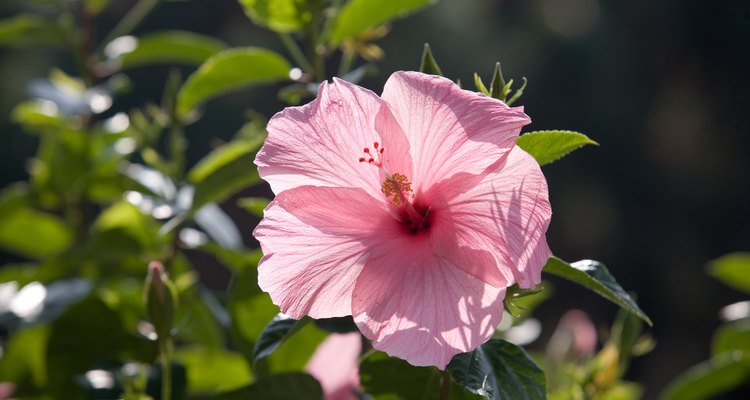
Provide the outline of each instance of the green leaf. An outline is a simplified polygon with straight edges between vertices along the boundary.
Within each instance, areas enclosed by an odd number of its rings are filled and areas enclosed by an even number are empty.
[[[453,376],[457,384],[473,393],[480,395],[488,399],[546,399],[546,381],[544,372],[529,356],[523,349],[511,343],[497,339],[492,339],[472,352],[459,354],[452,359],[447,368]]]
[[[750,378],[750,353],[739,351],[724,353],[700,364],[693,366],[678,377],[670,384],[660,396],[661,400],[699,400],[711,398],[747,383]]]
[[[240,90],[256,84],[269,83],[289,79],[288,71],[292,68],[289,62],[279,55],[271,51],[259,48],[234,48],[217,53],[204,62],[198,70],[189,76],[178,95],[177,106],[177,113],[181,118],[206,101],[213,98],[226,93]]]
[[[577,132],[558,130],[553,130],[549,131],[538,131],[526,133],[519,137],[516,144],[535,158],[541,166],[554,162],[571,152],[585,145],[598,145],[598,143],[592,140],[585,135]]]
[[[263,331],[267,321],[271,320],[280,310],[272,303],[268,294],[261,291],[257,282],[257,269],[253,266],[243,267],[233,281],[229,296],[228,307],[232,322],[231,331],[234,341],[248,360],[252,363],[255,344]]]
[[[381,352],[373,352],[360,363],[359,371],[361,384],[366,393],[371,396],[373,400],[393,400],[397,399],[436,400],[440,399],[440,387],[442,374],[436,367],[416,367],[401,359],[390,357]],[[473,399],[480,398],[464,390],[456,385],[452,385],[451,399]]]
[[[246,385],[251,379],[250,371],[245,359],[239,354],[219,349],[214,349],[195,346],[180,349],[175,352],[175,359],[183,364],[187,370],[188,394],[192,396],[204,395],[236,389]]]
[[[238,0],[243,7],[245,14],[256,24],[281,33],[290,33],[299,31],[312,21],[312,14],[306,7],[306,0]]]
[[[254,153],[262,143],[262,137],[255,140],[235,140],[214,150],[190,170],[188,174],[188,181],[195,186],[195,192],[192,207],[195,211],[209,202],[220,202],[238,191],[261,181],[256,168],[252,163]]]
[[[56,46],[64,44],[68,37],[70,32],[63,24],[53,21],[47,21],[38,16],[29,14],[19,14],[12,17],[0,20],[0,46],[13,47],[24,47],[36,45],[51,45]]]
[[[45,387],[47,380],[46,355],[47,343],[51,328],[47,325],[34,325],[21,330],[10,335],[7,342],[3,344],[3,357],[0,357],[0,381],[21,384],[32,385],[37,388]]]
[[[605,265],[593,260],[583,260],[570,264],[558,258],[553,256],[548,261],[544,267],[543,271],[568,280],[583,286],[591,290],[637,316],[650,326],[654,325],[651,320],[639,307],[626,291],[625,292],[608,270]]]
[[[186,31],[162,31],[148,34],[138,38],[127,36],[116,39],[108,45],[105,51],[110,59],[109,62],[119,62],[122,69],[130,68],[144,65],[161,64],[176,64],[199,65],[215,54],[227,48],[226,44],[213,37]],[[126,52],[118,49],[123,47]]]
[[[433,75],[444,76],[434,57],[431,51],[431,49],[428,43],[425,43],[420,66],[420,71],[424,73]]]
[[[270,201],[269,199],[256,197],[249,197],[238,199],[237,205],[252,214],[259,217],[263,217],[264,209],[266,208]]]
[[[260,367],[257,374],[268,373],[277,373],[302,371],[308,363],[315,351],[328,335],[328,333],[321,329],[315,324],[307,323],[294,333],[289,335],[275,351],[259,363]]]
[[[709,265],[709,273],[717,279],[725,284],[750,295],[750,253],[737,252],[731,253],[710,262]]]
[[[399,1],[385,0],[350,0],[342,9],[335,22],[331,37],[331,42],[335,45],[366,30],[388,22],[393,19],[404,17],[436,1],[432,0],[403,0]]]
[[[309,400],[322,399],[323,394],[321,386],[316,379],[309,375],[304,373],[286,373],[271,376],[258,380],[251,385],[230,392],[224,393],[214,398],[214,400],[236,400],[259,399],[288,400]]]
[[[267,324],[256,343],[254,351],[254,363],[263,358],[267,357],[272,353],[288,338],[307,324],[311,320],[307,318],[300,320],[294,319],[280,312]]]
[[[712,356],[716,356],[726,352],[730,352],[740,350],[750,353],[750,320],[747,319],[724,324],[715,331],[712,342]]]
[[[72,244],[74,235],[70,227],[60,218],[55,215],[33,209],[26,204],[26,188],[16,185],[6,188],[0,195],[0,247],[28,257],[34,259],[41,259],[59,254],[66,250]]]

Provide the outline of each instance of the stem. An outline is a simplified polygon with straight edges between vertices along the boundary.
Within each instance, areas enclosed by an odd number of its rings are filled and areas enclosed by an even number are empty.
[[[293,38],[289,34],[283,33],[279,33],[279,37],[281,41],[288,51],[296,63],[306,72],[311,74],[314,72],[314,68],[304,54],[304,53]]]
[[[161,0],[141,0],[130,9],[130,10],[110,32],[102,42],[101,45],[105,46],[115,38],[126,35],[132,32],[142,21],[158,4]]]
[[[320,12],[316,10],[311,23],[307,25],[306,30],[308,52],[313,64],[313,75],[316,82],[322,82],[326,78],[325,70],[324,57],[318,50],[318,41],[317,22],[320,16]]]
[[[442,372],[441,386],[440,389],[440,400],[449,400],[450,396],[452,381],[452,377],[449,371],[447,369]]]
[[[172,387],[172,358],[173,345],[171,336],[169,336],[162,341],[161,346],[162,381],[161,400],[171,400],[172,395],[171,391]]]

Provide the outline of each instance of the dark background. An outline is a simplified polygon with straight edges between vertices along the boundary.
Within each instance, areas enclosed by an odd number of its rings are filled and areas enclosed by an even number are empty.
[[[570,261],[589,257],[606,263],[623,287],[638,294],[638,301],[655,322],[652,333],[658,343],[654,352],[635,361],[627,378],[646,384],[646,398],[652,398],[679,372],[708,357],[711,334],[719,324],[718,308],[744,297],[705,275],[706,262],[731,251],[750,250],[750,161],[746,155],[750,146],[750,78],[750,3],[744,1],[672,0],[505,0],[442,0],[439,4],[393,25],[390,35],[378,42],[387,52],[378,76],[362,83],[378,93],[391,71],[418,68],[423,42],[429,42],[444,73],[470,89],[474,71],[489,79],[495,61],[502,61],[506,78],[528,77],[529,84],[520,102],[534,121],[527,130],[564,129],[582,131],[602,145],[578,151],[562,161],[545,167],[554,214],[548,237],[555,255]],[[25,163],[34,154],[36,142],[8,120],[9,111],[26,95],[26,86],[32,78],[46,76],[53,65],[75,74],[74,64],[62,50],[0,50],[0,186],[26,179]],[[284,52],[274,34],[251,25],[235,0],[164,2],[137,30],[135,34],[164,29],[183,29],[214,35],[233,46],[262,46]],[[276,88],[262,88],[220,98],[207,106],[205,117],[187,129],[190,144],[188,159],[193,164],[219,140],[228,140],[243,122],[243,111],[251,107],[269,116],[284,106],[275,99]],[[543,343],[566,308],[580,308],[590,313],[598,325],[609,326],[617,307],[579,287],[555,281],[555,300],[540,307],[537,314],[544,323]],[[134,91],[116,100],[113,111],[126,111],[147,101],[158,101],[168,67],[144,67],[129,71]],[[105,33],[133,2],[114,0],[102,17],[99,29]],[[0,16],[9,16],[23,8],[23,1],[2,1]],[[237,220],[250,245],[253,221]],[[14,260],[14,256],[0,253],[1,260]],[[226,270],[215,275],[225,279]]]

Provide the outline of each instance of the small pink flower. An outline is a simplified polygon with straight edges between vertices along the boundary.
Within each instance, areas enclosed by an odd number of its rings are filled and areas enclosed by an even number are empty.
[[[254,233],[265,253],[259,264],[259,285],[285,313],[297,319],[305,315],[318,318],[352,315],[362,333],[380,350],[416,365],[433,365],[443,368],[455,354],[472,350],[490,338],[501,318],[505,289],[516,282],[525,289],[539,284],[542,267],[551,254],[544,237],[551,215],[546,181],[535,159],[514,145],[522,126],[531,122],[520,107],[514,109],[495,99],[461,89],[448,79],[414,72],[396,72],[387,80],[382,97],[351,83],[336,79],[320,86],[317,99],[302,107],[289,107],[274,116],[268,124],[268,138],[255,159],[260,174],[277,194]]]
[[[316,350],[305,369],[320,382],[324,395],[324,400],[356,400],[360,397],[356,394],[361,391],[360,387],[358,369],[358,362],[362,346],[360,333],[355,332],[344,334],[331,334]]]

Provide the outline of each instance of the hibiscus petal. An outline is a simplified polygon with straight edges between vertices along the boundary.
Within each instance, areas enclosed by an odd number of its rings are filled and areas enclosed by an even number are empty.
[[[281,192],[265,211],[264,218],[252,233],[260,243],[264,255],[258,266],[258,281],[261,288],[270,294],[273,303],[279,306],[281,311],[295,318],[308,315],[314,318],[324,318],[351,315],[351,295],[356,280],[368,253],[387,237],[393,237],[397,225],[385,210],[383,204],[370,196],[363,189],[303,186]]]
[[[317,99],[304,106],[287,108],[275,115],[267,125],[268,136],[264,145],[258,153],[255,160],[262,178],[270,184],[273,192],[277,194],[284,190],[304,185],[365,188],[372,196],[380,196],[381,172],[375,167],[359,162],[359,157],[365,157],[364,147],[371,147],[375,141],[387,149],[383,155],[386,168],[407,173],[411,171],[408,141],[383,101],[373,92],[339,79],[334,79],[333,83],[321,83]]]
[[[472,350],[490,338],[501,318],[505,289],[491,286],[463,272],[447,260],[432,254],[429,244],[423,237],[416,236],[404,237],[382,245],[383,255],[367,261],[357,280],[353,295],[352,308],[354,319],[362,333],[373,341],[373,347],[394,356],[400,357],[417,366],[434,365],[443,369],[455,354]]]
[[[358,371],[359,359],[362,346],[362,338],[358,331],[344,334],[331,334],[316,350],[305,369],[320,382],[323,391],[325,400],[359,400],[360,385]]]
[[[478,174],[495,162],[513,147],[522,126],[531,122],[521,107],[510,108],[501,101],[473,92],[462,90],[454,83],[446,78],[413,72],[396,72],[387,80],[382,97],[388,104],[391,111],[405,133],[410,145],[414,168],[414,176],[409,175],[416,191],[428,189],[435,183],[460,172]]]
[[[525,288],[533,287],[541,282],[541,270],[551,254],[545,236],[551,217],[551,212],[546,181],[537,162],[516,145],[508,155],[485,175],[475,176],[460,174],[437,184],[426,196],[434,207],[432,235],[435,252],[449,259],[466,272],[494,286],[506,286],[516,283]],[[484,257],[469,258],[466,254],[472,254],[481,250],[488,250],[493,253],[494,260]]]

